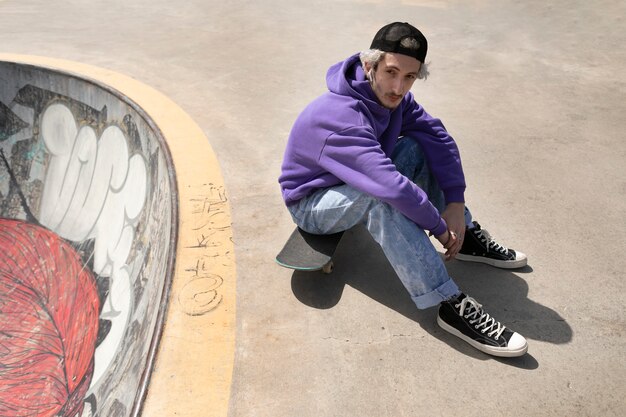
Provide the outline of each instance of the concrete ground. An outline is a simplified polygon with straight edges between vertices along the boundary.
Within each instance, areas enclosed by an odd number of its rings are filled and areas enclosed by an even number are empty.
[[[626,415],[626,316],[623,299],[626,243],[626,146],[624,140],[626,105],[626,4],[616,1],[405,0],[215,1],[80,1],[0,0],[1,52],[42,55],[82,62],[121,72],[158,89],[187,111],[203,130],[220,160],[232,209],[237,265],[237,344],[229,416],[305,416],[561,415]],[[429,41],[430,79],[415,84],[412,92],[430,113],[442,119],[460,146],[468,181],[467,200],[476,218],[498,239],[529,254],[529,267],[510,272],[453,261],[447,265],[453,278],[493,314],[529,339],[529,354],[517,359],[494,359],[472,349],[436,327],[434,309],[418,312],[380,251],[363,230],[351,231],[340,247],[334,275],[292,273],[272,261],[294,226],[281,202],[277,179],[287,134],[300,109],[324,90],[324,73],[330,65],[368,46],[378,27],[395,20],[409,21],[422,29]]]

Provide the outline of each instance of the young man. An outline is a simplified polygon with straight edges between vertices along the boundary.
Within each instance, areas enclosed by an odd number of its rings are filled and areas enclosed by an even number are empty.
[[[476,300],[462,293],[447,273],[444,263],[425,232],[430,232],[445,249],[445,258],[482,262],[501,268],[516,268],[526,265],[526,255],[496,244],[472,217],[464,202],[465,181],[457,145],[439,120],[426,113],[409,91],[416,79],[427,77],[425,61],[428,41],[419,30],[409,24],[397,22],[385,26],[376,34],[369,50],[353,56],[329,68],[326,78],[329,91],[309,104],[296,120],[289,138],[279,180],[286,205],[298,226],[309,233],[328,234],[345,230],[363,223],[380,246],[419,309],[423,309],[439,305],[438,322],[441,327],[486,353],[498,356],[521,356],[527,351],[527,342],[520,334],[513,332],[487,314]]]

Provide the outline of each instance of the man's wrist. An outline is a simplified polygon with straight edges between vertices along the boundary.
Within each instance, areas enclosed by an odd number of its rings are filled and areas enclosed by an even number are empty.
[[[451,203],[447,203],[446,207],[457,207],[464,208],[465,205],[464,202],[449,202]]]

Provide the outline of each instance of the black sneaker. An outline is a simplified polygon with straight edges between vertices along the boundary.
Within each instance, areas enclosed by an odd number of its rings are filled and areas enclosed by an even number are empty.
[[[475,227],[472,229],[466,229],[465,236],[462,247],[455,258],[463,261],[482,262],[497,267],[510,269],[524,267],[527,263],[527,258],[525,254],[505,247],[495,242],[486,230],[482,229],[475,220],[473,223]]]
[[[518,333],[512,331],[501,324],[483,310],[481,305],[472,298],[462,294],[456,298],[440,304],[437,320],[440,327],[465,341],[479,350],[490,355],[505,357],[515,357],[524,355],[527,351],[528,347],[526,339]]]

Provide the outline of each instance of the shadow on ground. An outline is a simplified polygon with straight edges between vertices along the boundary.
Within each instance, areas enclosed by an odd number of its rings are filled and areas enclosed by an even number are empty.
[[[480,360],[495,359],[506,364],[526,369],[535,369],[539,366],[537,360],[529,353],[519,358],[494,358],[480,352],[439,328],[436,322],[436,308],[418,310],[377,244],[372,239],[364,228],[355,228],[346,233],[334,257],[335,271],[329,275],[319,272],[294,272],[292,276],[292,291],[301,302],[313,308],[322,309],[333,308],[340,300],[346,284],[419,324],[428,333],[451,346],[460,352]],[[517,270],[501,270],[486,265],[455,261],[446,264],[448,271],[463,291],[475,298],[484,305],[487,312],[492,313],[497,319],[529,339],[558,344],[563,344],[571,341],[573,332],[571,328],[557,312],[528,298],[528,280],[532,279],[532,270],[530,266]]]

